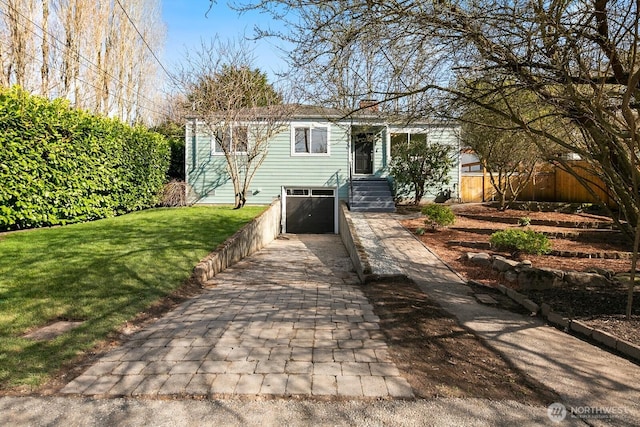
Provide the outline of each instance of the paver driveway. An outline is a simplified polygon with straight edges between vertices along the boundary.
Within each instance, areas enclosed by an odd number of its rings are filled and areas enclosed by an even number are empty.
[[[339,237],[334,235],[284,235],[262,250],[223,272],[207,283],[207,290],[201,295],[186,302],[153,324],[136,334],[122,346],[108,353],[62,390],[66,394],[117,396],[190,395],[212,397],[224,395],[289,395],[357,397],[413,397],[411,388],[390,359],[379,325],[379,320],[361,291],[349,257]]]

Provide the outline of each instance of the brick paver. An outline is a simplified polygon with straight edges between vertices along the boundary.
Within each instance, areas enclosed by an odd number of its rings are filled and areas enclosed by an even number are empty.
[[[366,398],[392,397],[405,398],[413,396],[409,385],[389,358],[386,344],[379,328],[379,319],[361,291],[350,260],[338,236],[287,236],[214,277],[203,294],[186,302],[134,336],[122,346],[111,351],[64,388],[62,392],[67,394],[117,396],[208,396],[225,395],[325,396]]]

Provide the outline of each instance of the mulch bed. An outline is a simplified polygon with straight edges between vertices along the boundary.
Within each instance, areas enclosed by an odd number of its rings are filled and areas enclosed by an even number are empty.
[[[576,214],[509,210],[502,212],[490,207],[475,205],[457,205],[453,207],[456,214],[456,223],[451,227],[419,236],[423,243],[456,271],[466,278],[494,288],[499,284],[514,287],[496,272],[464,260],[461,256],[467,252],[487,252],[511,258],[511,254],[484,249],[489,240],[490,232],[519,226],[512,224],[514,218],[526,217],[548,223],[555,221],[566,223],[577,223],[576,228],[530,225],[533,230],[550,234],[553,249],[566,252],[584,253],[602,253],[627,252],[631,250],[631,244],[616,230],[590,229],[583,228],[584,223],[599,223],[612,222],[608,218],[597,215],[584,213]],[[625,285],[602,288],[583,289],[576,287],[567,287],[538,291],[523,292],[538,304],[545,302],[551,306],[553,311],[566,317],[578,320],[631,342],[640,345],[640,293],[636,288],[632,320],[626,320],[623,315],[626,307],[627,289]],[[529,259],[535,267],[545,267],[568,271],[588,271],[594,269],[602,269],[617,273],[629,272],[631,265],[631,259],[613,259],[541,255],[518,255],[517,260]],[[406,228],[413,232],[424,225],[415,209],[408,208],[400,212],[406,214],[407,219],[401,221]],[[508,223],[497,222],[501,218],[506,218]],[[465,246],[477,246],[476,250]],[[472,214],[472,218],[465,215]]]

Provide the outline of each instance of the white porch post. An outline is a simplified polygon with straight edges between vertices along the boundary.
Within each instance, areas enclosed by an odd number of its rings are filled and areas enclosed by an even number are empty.
[[[385,167],[387,170],[387,174],[389,171],[389,167],[391,160],[391,136],[389,126],[387,123],[385,126],[386,152],[386,163]]]

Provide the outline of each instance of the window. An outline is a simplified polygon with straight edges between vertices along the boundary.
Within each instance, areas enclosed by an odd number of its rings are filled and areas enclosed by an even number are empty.
[[[287,189],[286,192],[288,196],[308,196],[309,194],[309,189]]]
[[[406,133],[391,133],[391,145],[392,155],[397,155],[397,147],[402,145],[415,144],[426,145],[427,141],[427,134],[422,132],[411,133],[410,131]]]
[[[247,152],[248,134],[247,126],[234,126],[216,130],[215,137],[214,136],[215,143],[213,149],[213,154],[224,154],[225,150],[231,153],[243,153]]]
[[[328,134],[329,135],[328,127],[320,126],[297,126],[293,128],[293,147],[292,154],[329,154]]]

